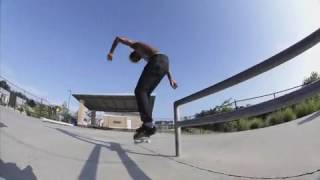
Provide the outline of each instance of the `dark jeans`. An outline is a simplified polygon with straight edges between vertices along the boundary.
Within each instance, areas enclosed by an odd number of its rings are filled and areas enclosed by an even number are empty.
[[[152,116],[152,104],[150,96],[153,91],[157,86],[168,71],[169,65],[168,57],[166,55],[162,54],[157,54],[153,56],[152,56],[146,66],[145,66],[135,89],[135,95],[141,119],[144,123],[152,122],[153,121]]]

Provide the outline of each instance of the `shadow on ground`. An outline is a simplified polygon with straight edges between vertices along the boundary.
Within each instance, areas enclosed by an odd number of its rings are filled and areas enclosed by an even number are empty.
[[[6,125],[1,122],[0,123],[0,128],[7,127]]]
[[[6,180],[37,180],[32,168],[30,165],[27,166],[23,169],[19,169],[16,164],[12,163],[4,163],[0,158],[0,177],[5,179]]]
[[[74,138],[80,141],[81,141],[95,145],[82,170],[80,174],[78,179],[81,180],[86,180],[90,179],[92,180],[96,179],[96,175],[99,162],[99,159],[101,148],[106,148],[117,153],[121,161],[124,165],[128,173],[132,179],[137,180],[151,180],[151,178],[147,176],[137,164],[128,156],[127,151],[123,149],[119,143],[111,142],[106,142],[92,139],[78,135],[62,129],[58,128],[53,128],[60,132],[64,134]]]
[[[303,124],[311,121],[316,119],[316,118],[320,116],[320,111],[318,112],[317,112],[309,117],[299,122],[298,121],[298,125],[302,125]]]

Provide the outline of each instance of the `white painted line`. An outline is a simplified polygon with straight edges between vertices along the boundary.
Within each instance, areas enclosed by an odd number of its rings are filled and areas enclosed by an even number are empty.
[[[65,123],[66,122],[57,121],[45,118],[42,117],[41,120],[44,122],[54,123],[57,124],[69,126],[75,126],[73,124]]]

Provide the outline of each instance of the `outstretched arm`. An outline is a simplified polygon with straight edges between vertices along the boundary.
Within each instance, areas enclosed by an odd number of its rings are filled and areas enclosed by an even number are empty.
[[[117,36],[113,42],[113,43],[109,52],[108,56],[108,60],[112,60],[113,54],[113,53],[119,42],[130,47],[133,45],[134,41],[131,40],[125,37],[119,37]]]
[[[167,73],[167,75],[168,79],[172,88],[175,89],[178,87],[177,82],[173,79],[171,74],[169,70]]]

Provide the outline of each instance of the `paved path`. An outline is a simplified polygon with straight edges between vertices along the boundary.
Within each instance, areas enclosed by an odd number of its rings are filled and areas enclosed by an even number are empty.
[[[313,173],[302,177],[290,178],[296,180],[320,180],[320,172],[313,172],[320,169],[320,113],[315,113],[304,118],[280,125],[262,129],[233,133],[202,135],[182,135],[182,156],[178,158],[174,157],[174,138],[172,134],[159,133],[153,137],[151,144],[134,145],[132,141],[132,133],[127,132],[109,131],[64,126],[42,122],[38,119],[28,117],[0,107],[0,177],[10,180],[20,179],[31,180],[100,180],[113,179],[122,180],[133,179],[137,180],[154,179],[180,179],[184,180],[205,179],[223,180],[244,179],[248,178],[234,176],[243,176],[267,178],[292,176],[307,173]]]

